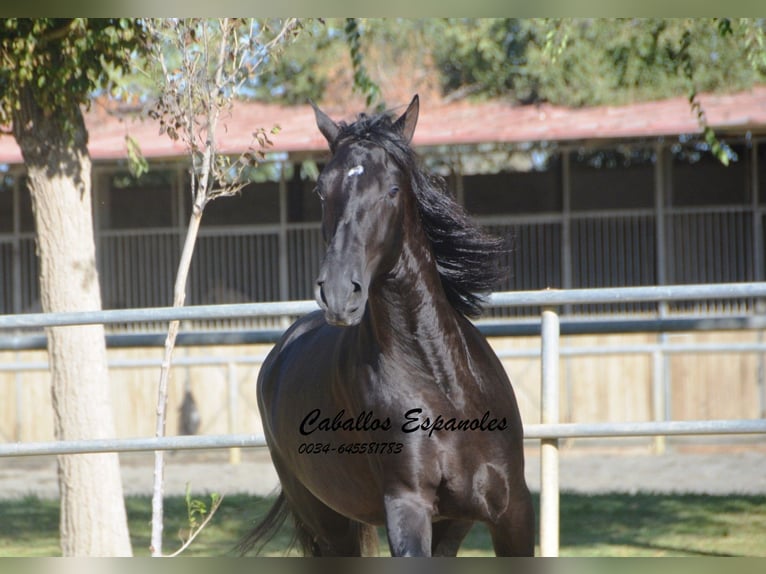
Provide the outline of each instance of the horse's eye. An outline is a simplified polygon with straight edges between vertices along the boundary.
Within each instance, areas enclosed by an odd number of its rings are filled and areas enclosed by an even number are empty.
[[[400,190],[399,186],[395,185],[394,185],[390,187],[389,191],[389,195],[392,197],[396,195]]]
[[[313,192],[318,196],[321,201],[325,201],[325,196],[323,192],[318,185],[314,187]]]

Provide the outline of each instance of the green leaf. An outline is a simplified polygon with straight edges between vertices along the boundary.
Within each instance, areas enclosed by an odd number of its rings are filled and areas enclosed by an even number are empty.
[[[142,152],[138,141],[127,133],[125,137],[126,145],[126,149],[128,157],[128,165],[129,171],[134,178],[138,179],[149,171],[149,164]]]
[[[718,20],[718,31],[720,36],[723,37],[734,34],[731,25],[731,20],[728,18],[722,18]]]
[[[366,104],[369,108],[376,99],[380,98],[381,92],[380,88],[370,77],[364,65],[361,50],[361,34],[356,19],[348,18],[344,29],[347,43],[352,61],[354,84],[354,90],[360,92],[366,96]]]

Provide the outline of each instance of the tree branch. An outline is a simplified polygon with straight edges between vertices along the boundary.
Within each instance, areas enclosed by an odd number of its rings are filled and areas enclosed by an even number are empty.
[[[67,36],[70,32],[76,19],[72,18],[67,20],[65,24],[57,28],[51,30],[42,35],[41,40],[44,42],[52,42],[60,40]]]
[[[220,496],[213,504],[204,521],[196,528],[191,529],[189,537],[182,545],[180,548],[171,554],[167,555],[167,557],[177,557],[187,549],[212,519],[222,502],[224,497]]]
[[[162,94],[159,99],[157,116],[168,133],[185,141],[191,158],[191,188],[193,203],[174,285],[173,307],[184,306],[187,279],[204,209],[209,201],[221,196],[234,194],[246,185],[240,180],[229,181],[230,161],[217,155],[216,135],[217,127],[222,111],[230,106],[240,76],[255,69],[245,70],[246,51],[252,44],[243,45],[237,36],[238,24],[230,19],[219,19],[217,29],[210,30],[211,23],[207,20],[190,19],[177,22],[170,30],[166,21],[153,30],[157,41],[155,52],[165,79]],[[156,436],[164,436],[168,394],[168,382],[173,352],[180,325],[177,320],[168,325],[158,391],[156,415]],[[155,451],[155,480],[152,504],[152,526],[151,547],[153,556],[162,556],[163,478],[164,457],[162,451]],[[297,19],[288,19],[276,37],[262,46],[258,67],[265,59],[297,24]],[[180,56],[179,69],[172,69],[165,57],[164,46],[166,30]],[[196,530],[181,551],[196,537]],[[226,64],[230,56],[233,67],[229,70]],[[199,44],[196,49],[188,43]]]

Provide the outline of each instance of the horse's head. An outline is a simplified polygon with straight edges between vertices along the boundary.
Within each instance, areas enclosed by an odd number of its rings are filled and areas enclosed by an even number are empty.
[[[359,324],[364,314],[370,285],[374,280],[390,271],[402,250],[404,205],[411,186],[406,168],[391,155],[391,147],[407,147],[412,138],[418,115],[418,97],[415,96],[405,113],[394,122],[385,116],[370,118],[363,116],[353,125],[337,124],[315,106],[316,121],[319,129],[330,145],[332,157],[319,177],[316,190],[323,207],[322,229],[327,251],[317,279],[315,291],[317,302],[324,311],[327,322],[334,325],[347,326]],[[384,141],[370,134],[387,131],[389,138]]]

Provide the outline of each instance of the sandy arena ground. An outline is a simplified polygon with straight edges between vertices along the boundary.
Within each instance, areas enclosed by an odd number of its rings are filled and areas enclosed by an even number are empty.
[[[577,446],[573,448],[562,448],[560,462],[560,484],[562,490],[582,493],[625,492],[736,494],[766,494],[766,443],[752,439],[734,444],[701,445],[675,444],[669,446],[665,454],[656,455],[646,446]],[[223,494],[246,493],[266,496],[278,486],[278,479],[265,449],[249,449],[242,452],[240,464],[230,464],[228,451],[169,453],[166,457],[166,495],[183,495],[190,481],[193,493],[217,492]],[[15,498],[33,495],[43,498],[54,498],[58,496],[56,465],[54,457],[0,458],[0,498]],[[150,452],[121,455],[124,490],[127,495],[147,495],[151,493],[153,478],[153,456]],[[538,492],[540,481],[539,448],[528,448],[526,458],[526,473],[530,489]]]

